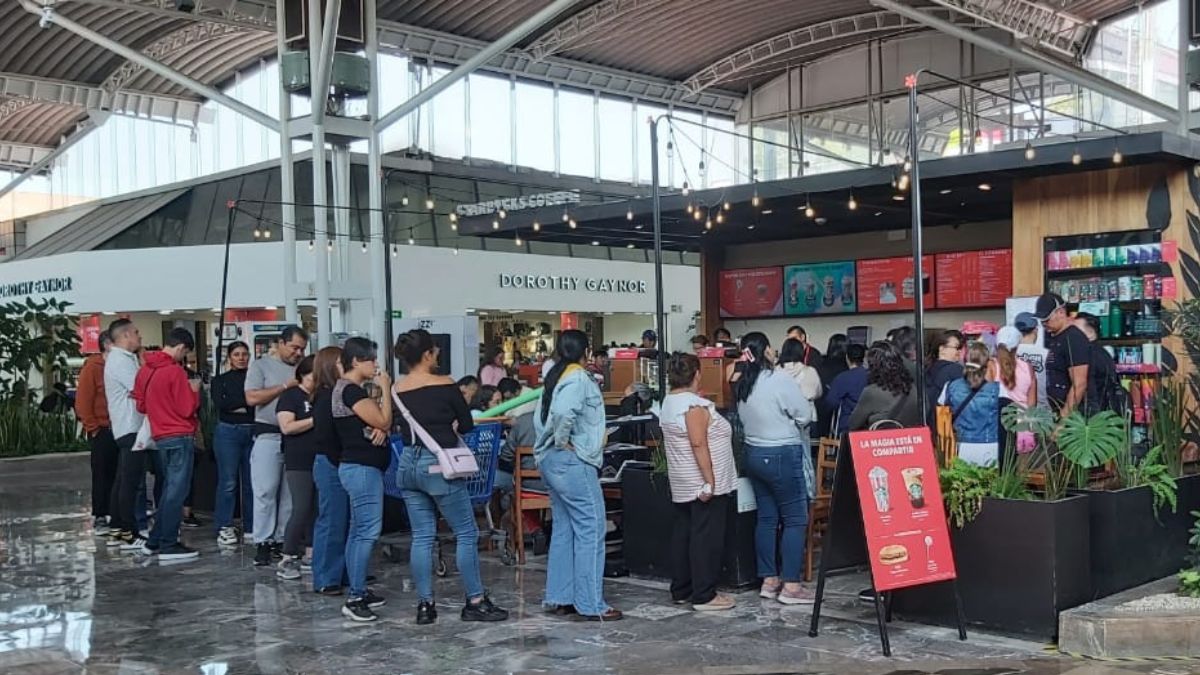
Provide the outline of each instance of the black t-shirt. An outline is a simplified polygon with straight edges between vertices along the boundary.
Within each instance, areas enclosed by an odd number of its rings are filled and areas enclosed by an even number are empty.
[[[459,446],[459,435],[466,433],[473,429],[473,421],[468,407],[458,387],[452,384],[426,386],[400,393],[399,398],[420,425],[444,448]],[[395,417],[399,431],[406,445],[421,445],[420,439],[415,437],[403,416],[396,414]],[[457,421],[457,433],[454,425]]]
[[[1091,346],[1085,335],[1079,329],[1072,325],[1057,334],[1046,333],[1046,347],[1048,351],[1046,367],[1047,397],[1056,409],[1062,406],[1071,388],[1070,368],[1090,365]]]
[[[381,470],[386,469],[390,461],[390,446],[386,443],[381,446],[373,445],[370,438],[374,429],[362,421],[356,414],[348,417],[334,418],[334,424],[342,451],[341,462],[375,467]],[[369,397],[364,388],[356,384],[348,383],[342,391],[343,403],[348,408]]]
[[[1093,415],[1104,410],[1112,410],[1119,413],[1124,413],[1122,401],[1117,400],[1120,386],[1120,376],[1117,371],[1115,361],[1106,351],[1097,345],[1092,344],[1089,366],[1087,396],[1084,407],[1088,415]]]
[[[283,434],[282,439],[282,448],[286,470],[311,471],[315,457],[317,442],[313,429],[299,434]],[[276,412],[292,412],[298,422],[313,417],[313,407],[308,398],[308,393],[299,387],[290,387],[278,397]]]
[[[328,388],[317,389],[313,403],[314,428],[312,432],[315,440],[317,453],[323,455],[336,467],[340,462],[341,456],[341,446],[332,415],[332,391]]]

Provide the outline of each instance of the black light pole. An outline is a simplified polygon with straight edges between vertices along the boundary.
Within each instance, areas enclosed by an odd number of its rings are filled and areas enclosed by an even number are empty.
[[[915,296],[914,326],[916,334],[917,359],[916,378],[919,399],[923,416],[927,410],[926,376],[922,361],[925,353],[924,326],[924,292],[922,224],[921,205],[921,186],[919,178],[919,156],[917,88],[919,76],[923,71],[920,70],[906,78],[909,86],[909,160],[911,164],[910,183],[913,263],[914,267]]]
[[[384,336],[385,344],[383,350],[387,372],[391,377],[395,377],[393,349],[394,341],[393,329],[392,278],[390,223],[390,210],[385,207],[382,217],[383,221],[382,240],[384,248],[385,308]],[[387,204],[387,197],[388,179],[392,170],[387,170],[382,177],[382,203]]]
[[[231,242],[236,212],[236,202],[230,199],[227,203],[227,229],[224,247],[224,260],[220,306],[220,313],[218,323],[217,350],[214,359],[214,377],[220,374],[221,356],[224,346],[225,309],[226,305],[230,259]],[[288,226],[285,222],[284,227]]]
[[[659,177],[658,137],[657,125],[663,116],[650,119],[652,200],[654,244],[655,295],[656,307],[656,325],[659,342],[657,352],[657,386],[659,398],[666,396],[665,381],[665,339],[664,300],[662,257],[662,241]]]

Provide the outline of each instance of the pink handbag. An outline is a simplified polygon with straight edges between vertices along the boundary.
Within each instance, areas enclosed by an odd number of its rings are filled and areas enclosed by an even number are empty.
[[[392,397],[402,415],[420,440],[423,446],[434,454],[438,461],[437,465],[429,467],[429,473],[441,473],[443,477],[448,480],[469,477],[479,472],[479,467],[472,449],[461,442],[458,446],[446,449],[441,446],[415,419],[400,399],[397,393],[393,390]]]

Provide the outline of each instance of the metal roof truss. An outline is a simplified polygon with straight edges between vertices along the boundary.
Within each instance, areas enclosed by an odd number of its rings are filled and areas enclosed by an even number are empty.
[[[105,111],[138,118],[193,123],[197,121],[204,102],[172,96],[134,91],[118,91],[112,94],[96,86],[9,73],[0,73],[0,97],[35,104],[39,103],[73,107],[88,111]]]

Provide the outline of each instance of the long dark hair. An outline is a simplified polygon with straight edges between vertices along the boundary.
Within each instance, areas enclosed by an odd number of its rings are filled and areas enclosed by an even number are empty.
[[[840,363],[845,360],[847,346],[849,342],[847,335],[840,333],[834,333],[829,339],[825,354],[825,358],[835,363]]]
[[[316,393],[321,390],[332,390],[339,377],[338,365],[341,357],[341,349],[336,346],[328,346],[320,349],[315,356],[313,364],[314,380],[314,388],[310,395],[310,401],[315,399]]]
[[[397,360],[400,372],[408,374],[412,367],[420,363],[425,353],[431,351],[435,348],[435,344],[430,333],[423,329],[413,329],[398,336],[395,343],[393,353]]]
[[[577,364],[583,360],[587,353],[589,341],[586,333],[579,330],[572,329],[561,332],[555,350],[555,363],[547,375],[542,396],[541,417],[543,422],[547,419],[551,405],[554,391],[562,375],[570,364]]]
[[[735,394],[736,400],[743,402],[747,400],[753,389],[760,374],[765,370],[769,370],[773,367],[766,359],[766,351],[770,346],[769,340],[764,333],[755,331],[742,336],[740,345],[743,353],[748,357],[741,375],[735,384]]]
[[[866,357],[868,372],[868,384],[873,384],[898,397],[907,395],[913,386],[914,378],[898,348],[891,343],[884,341],[877,341],[871,345],[867,352]]]
[[[805,344],[794,338],[790,338],[785,340],[779,351],[778,358],[779,365],[797,362],[804,363],[806,354],[809,350]]]

